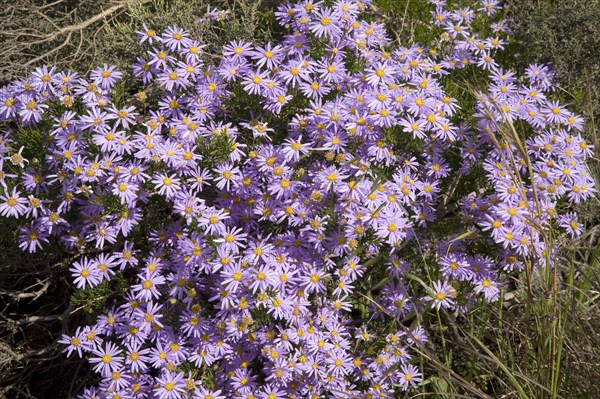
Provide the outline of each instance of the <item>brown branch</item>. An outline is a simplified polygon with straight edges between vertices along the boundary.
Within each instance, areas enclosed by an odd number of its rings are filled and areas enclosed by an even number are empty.
[[[66,26],[46,35],[41,40],[29,43],[30,45],[41,44],[55,39],[62,35],[83,30],[97,22],[102,20],[112,15],[114,13],[121,12],[128,5],[133,3],[130,1],[125,1],[117,4],[79,23]],[[150,0],[142,0],[141,3],[145,3]]]
[[[58,315],[42,316],[28,316],[23,318],[19,320],[12,320],[16,325],[21,326],[19,325],[32,324],[42,322],[58,320],[62,320],[63,316],[62,314],[56,314]]]
[[[49,287],[50,281],[47,279],[43,285],[39,290],[32,292],[23,292],[11,291],[3,289],[0,289],[0,295],[5,295],[9,296],[18,300],[22,299],[31,298],[34,300],[38,299],[42,295],[46,292]]]
[[[69,44],[72,34],[72,32],[69,32],[65,40],[60,45],[56,46],[49,50],[45,53],[33,58],[27,62],[22,65],[26,67],[46,58],[52,54],[57,52],[64,47]]]
[[[13,4],[6,7],[0,17],[0,46],[3,56],[0,60],[0,76],[4,75],[0,81],[7,81],[23,74],[41,62],[53,62],[57,64],[70,64],[84,58],[89,58],[87,51],[92,45],[85,40],[89,35],[85,32],[89,29],[99,25],[101,31],[103,22],[109,21],[119,16],[132,6],[140,6],[151,2],[151,0],[119,0],[112,3],[109,7],[94,12],[94,9],[99,9],[102,5],[91,0],[85,0],[83,7],[64,7],[65,0],[49,0],[39,7],[31,5],[28,1],[20,0],[14,0]],[[71,22],[78,19],[84,19],[79,22]],[[84,15],[78,16],[83,11]]]
[[[52,7],[59,4],[64,2],[66,0],[57,0],[57,1],[50,3],[45,4],[42,6],[38,7],[39,10],[45,9],[51,7]]]

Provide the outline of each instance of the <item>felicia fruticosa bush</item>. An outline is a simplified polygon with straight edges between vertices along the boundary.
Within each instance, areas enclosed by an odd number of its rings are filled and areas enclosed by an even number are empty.
[[[0,90],[0,118],[3,122],[0,215],[24,221],[18,237],[21,249],[32,253],[56,245],[76,258],[70,268],[77,289],[88,290],[117,277],[129,282],[127,292],[115,305],[100,312],[93,325],[81,326],[61,339],[67,353],[87,357],[100,382],[83,393],[81,398],[263,398],[389,398],[422,382],[417,356],[428,336],[417,321],[430,311],[466,312],[473,304],[498,300],[504,276],[529,267],[550,266],[555,245],[544,232],[560,229],[576,237],[582,231],[575,214],[557,212],[557,203],[584,201],[596,191],[584,163],[593,150],[580,135],[583,120],[549,98],[554,88],[550,69],[534,64],[521,76],[498,66],[493,55],[503,49],[507,35],[495,0],[483,0],[476,8],[447,9],[443,1],[431,1],[434,28],[441,32],[438,48],[394,47],[368,1],[346,0],[323,2],[306,1],[280,6],[274,16],[288,32],[279,43],[256,44],[237,40],[206,58],[202,45],[176,26],[157,33],[144,25],[138,36],[148,46],[131,71],[145,89],[132,96],[121,84],[123,73],[106,64],[85,76],[44,67]],[[481,72],[487,82],[464,107],[444,89],[454,75],[467,68]],[[486,23],[490,38],[471,34],[471,22]],[[199,24],[226,17],[226,11],[211,11]],[[24,139],[38,134],[38,146]],[[433,274],[424,272],[424,264],[433,265]]]

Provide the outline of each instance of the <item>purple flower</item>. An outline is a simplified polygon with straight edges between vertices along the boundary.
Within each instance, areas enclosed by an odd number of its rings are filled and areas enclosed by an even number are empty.
[[[7,217],[11,217],[18,218],[26,212],[27,210],[26,204],[28,203],[27,199],[20,196],[22,194],[14,187],[10,193],[5,188],[5,193],[0,198],[0,215]]]
[[[95,84],[99,85],[99,87],[105,90],[110,90],[117,80],[121,79],[123,75],[121,72],[115,70],[116,66],[104,64],[102,68],[95,69],[90,73],[90,77]]]
[[[152,182],[158,190],[158,194],[163,195],[168,199],[173,198],[181,186],[180,187],[181,180],[174,175],[169,175],[161,173],[154,176]]]
[[[172,50],[178,50],[189,45],[191,41],[187,32],[180,28],[175,26],[167,28],[163,33],[161,38],[161,42]]]
[[[200,387],[195,389],[195,393],[194,393],[198,398],[199,399],[224,399],[227,397],[222,395],[222,391],[220,390],[208,390],[204,387]]]
[[[46,91],[50,88],[53,83],[56,83],[57,79],[56,68],[52,67],[48,71],[48,67],[45,65],[37,69],[31,74],[32,82],[31,82],[40,92]]]
[[[82,331],[80,327],[78,327],[74,335],[70,336],[62,333],[61,339],[57,342],[68,346],[62,350],[67,353],[67,357],[70,357],[73,352],[77,352],[77,353],[81,358],[83,355],[83,351],[88,351],[89,347],[85,339],[85,336]]]
[[[400,378],[399,383],[403,390],[407,390],[408,388],[415,387],[418,383],[422,381],[422,375],[414,365],[406,364],[408,365],[402,365],[400,369]]]
[[[121,369],[123,362],[123,358],[119,355],[123,352],[117,346],[109,342],[103,348],[101,347],[91,352],[95,355],[89,359],[90,363],[95,364],[94,371],[98,372],[104,377],[109,377],[112,373]]]
[[[233,61],[239,61],[243,60],[245,56],[250,56],[252,49],[252,45],[241,40],[239,41],[233,41],[229,44],[223,47],[223,55],[228,56],[226,57],[231,57]]]
[[[22,250],[26,250],[31,253],[35,252],[39,249],[42,249],[42,243],[48,243],[47,234],[37,226],[33,221],[29,227],[21,227],[20,232],[19,242],[20,242],[19,246]]]
[[[19,97],[19,101],[22,106],[18,113],[22,120],[25,124],[32,123],[36,123],[40,121],[46,109],[48,109],[48,105],[41,103],[40,104],[38,99],[29,95],[25,94]]]
[[[257,72],[248,75],[242,82],[246,91],[250,94],[261,94],[265,86],[265,81],[268,76],[263,72]]]
[[[69,270],[74,278],[74,282],[77,287],[81,289],[89,288],[93,287],[101,282],[101,275],[99,270],[94,262],[90,262],[88,258],[84,257],[81,261],[77,261],[73,263],[73,265]]]
[[[156,271],[146,271],[145,274],[140,276],[141,283],[131,286],[133,292],[137,292],[137,297],[141,300],[148,301],[160,298],[160,293],[158,290],[158,288],[165,283],[165,278]]]
[[[101,249],[105,247],[105,243],[115,244],[117,237],[117,230],[109,221],[104,221],[97,224],[94,229],[87,238],[90,241],[95,241],[95,247]]]
[[[144,22],[142,26],[143,30],[134,32],[140,36],[140,43],[146,42],[146,40],[149,44],[153,44],[154,40],[159,42],[163,40],[157,35],[157,34],[155,30],[151,29],[148,28]]]
[[[199,225],[205,228],[205,234],[221,235],[221,236],[226,234],[225,225],[223,221],[230,217],[227,213],[222,210],[215,210],[207,209],[202,215],[202,216],[198,221]]]
[[[163,399],[179,399],[185,390],[184,373],[181,372],[177,374],[167,371],[163,375],[156,379],[157,386],[154,389],[158,398]]]
[[[559,216],[557,222],[559,226],[565,228],[566,232],[573,238],[576,238],[580,236],[582,232],[582,228],[581,224],[577,220],[577,215],[574,213],[567,213],[567,214]]]
[[[256,62],[257,67],[266,67],[267,69],[271,69],[280,62],[283,56],[283,47],[278,45],[273,47],[271,43],[267,43],[265,47],[256,47],[254,51],[250,55]]]
[[[218,166],[215,171],[216,175],[217,175],[214,180],[216,183],[216,187],[222,190],[223,189],[230,190],[231,185],[236,186],[239,184],[237,180],[238,180],[240,176],[240,171],[238,167],[235,167],[229,163],[225,163]]]
[[[135,124],[135,118],[138,114],[134,112],[136,108],[134,106],[124,107],[125,108],[118,109],[114,107],[108,108],[109,113],[107,117],[109,119],[115,120],[114,127],[115,129],[120,125],[125,129],[129,129],[130,124]]]
[[[313,22],[310,25],[310,29],[317,37],[321,37],[325,36],[331,39],[335,38],[339,36],[341,32],[340,26],[335,22],[338,17],[331,9],[327,8],[322,8],[317,12],[315,13]]]
[[[433,305],[436,309],[445,308],[449,308],[453,307],[456,303],[452,300],[456,296],[456,292],[453,287],[446,282],[442,281],[438,281],[433,283],[433,291],[432,295],[425,298],[429,301],[433,301]]]
[[[483,293],[485,300],[489,302],[493,302],[497,300],[500,293],[500,289],[498,283],[490,276],[484,276],[480,278],[477,278],[474,290],[474,292],[479,293]]]

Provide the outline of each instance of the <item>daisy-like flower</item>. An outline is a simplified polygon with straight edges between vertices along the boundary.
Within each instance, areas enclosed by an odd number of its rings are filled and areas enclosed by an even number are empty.
[[[108,377],[112,375],[112,373],[120,370],[123,363],[123,356],[119,356],[123,351],[114,344],[108,341],[105,346],[97,349],[92,352],[94,356],[89,359],[90,364],[95,364],[94,371],[98,372],[104,377]]]
[[[139,284],[134,285],[131,287],[133,292],[137,293],[136,296],[140,299],[146,301],[154,300],[160,298],[160,294],[159,289],[166,281],[165,279],[159,272],[155,271],[146,270],[145,273],[139,276],[140,280]]]
[[[304,95],[312,99],[319,100],[326,95],[331,91],[331,87],[318,79],[313,80],[308,82],[302,82],[300,85],[300,89]]]
[[[202,213],[202,217],[198,221],[199,225],[205,229],[205,234],[224,235],[226,234],[225,225],[223,221],[231,216],[222,209],[218,210],[211,210],[206,211]]]
[[[139,188],[137,184],[131,182],[125,181],[118,181],[113,184],[112,189],[112,193],[119,197],[121,204],[125,205],[129,205],[134,204],[137,198],[136,192]]]
[[[309,60],[301,59],[297,61],[291,61],[284,66],[282,68],[278,73],[278,75],[283,81],[286,84],[293,88],[297,87],[301,82],[308,82],[311,78],[311,72],[313,69],[313,63],[308,61]]]
[[[343,171],[338,170],[335,166],[329,166],[322,170],[319,174],[318,178],[321,183],[323,189],[327,190],[331,190],[335,186],[342,185],[344,179],[348,178],[348,175]]]
[[[281,296],[277,295],[276,297],[270,298],[270,300],[267,304],[267,313],[271,314],[275,319],[284,320],[288,318],[291,313],[293,309],[293,303],[289,297],[285,296]]]
[[[230,227],[226,229],[224,235],[214,240],[217,244],[218,242],[221,246],[234,253],[238,253],[242,249],[244,248],[247,238],[247,234],[243,232],[241,228],[234,227]]]
[[[235,167],[230,163],[225,163],[218,166],[215,171],[216,172],[216,176],[214,180],[216,183],[216,187],[221,190],[225,189],[229,191],[232,186],[234,187],[238,185],[238,180],[240,176],[240,170],[236,165]]]
[[[241,266],[239,262],[234,262],[226,265],[224,269],[220,272],[223,277],[222,284],[226,290],[232,292],[236,292],[238,288],[247,277],[247,273]]]
[[[147,363],[149,359],[148,355],[151,349],[147,348],[142,348],[142,344],[138,343],[129,343],[125,345],[127,346],[125,361],[125,365],[128,366],[133,373],[141,372],[146,371],[148,367]]]
[[[250,128],[255,138],[260,138],[265,139],[268,141],[272,140],[270,139],[269,133],[274,131],[275,130],[269,127],[268,127],[267,123],[258,121],[255,122],[257,123],[254,123],[250,124],[249,128]],[[247,127],[249,126],[245,124],[244,124],[241,125]]]
[[[282,150],[284,157],[290,162],[299,160],[301,156],[309,152],[310,144],[302,142],[302,136],[297,138],[287,138],[284,143],[284,146]]]
[[[199,399],[224,399],[227,397],[223,395],[221,390],[209,390],[201,386],[202,387],[196,387],[194,393],[195,396]]]
[[[233,61],[239,61],[243,60],[246,56],[250,56],[252,52],[252,45],[242,40],[237,41],[233,41],[223,47],[223,55],[230,58]]]
[[[380,222],[376,233],[377,237],[384,239],[391,245],[396,245],[403,241],[403,240],[407,235],[407,230],[409,226],[409,221],[405,218],[401,217],[399,213],[394,211],[382,216],[381,224]]]
[[[263,72],[253,72],[246,77],[242,82],[246,91],[250,94],[261,94],[265,86],[268,75]]]
[[[116,242],[117,230],[111,223],[107,221],[102,222],[97,224],[94,229],[92,233],[88,236],[89,241],[94,240],[96,248],[104,248],[105,243],[113,244]]]
[[[404,127],[404,132],[409,133],[415,138],[425,138],[426,134],[425,128],[428,122],[424,119],[416,119],[411,116],[407,116],[407,117],[400,120],[400,125]]]
[[[168,68],[162,72],[158,73],[157,80],[167,91],[171,91],[187,87],[192,83],[187,79],[185,71],[181,71],[178,69],[172,69]]]
[[[62,351],[67,353],[67,357],[70,357],[73,352],[77,352],[80,358],[83,356],[83,352],[90,350],[90,346],[85,338],[85,334],[79,326],[74,335],[70,336],[66,334],[62,334],[61,338],[57,342],[67,346]]]
[[[316,72],[319,73],[319,78],[323,80],[323,82],[328,83],[341,83],[346,76],[347,72],[342,60],[337,58],[329,60],[325,60],[317,66]]]
[[[256,62],[257,67],[265,67],[270,70],[278,64],[283,57],[283,47],[279,45],[273,47],[271,43],[267,43],[264,48],[262,47],[257,47],[250,55]]]
[[[292,196],[298,184],[294,181],[290,180],[291,176],[291,172],[288,172],[279,179],[275,179],[269,184],[268,188],[268,192],[272,195],[278,200],[284,198],[282,199],[286,199]]]
[[[166,29],[161,36],[161,42],[172,50],[180,51],[182,47],[186,47],[192,42],[187,32],[180,28],[175,26],[171,26]]]
[[[155,393],[159,399],[180,399],[185,391],[184,373],[182,372],[176,374],[169,371],[165,371],[162,376],[156,379],[157,386],[154,389]]]
[[[110,280],[110,277],[116,273],[112,270],[116,265],[116,261],[113,255],[101,254],[93,260],[95,264],[102,280]]]
[[[313,269],[308,271],[308,272],[302,279],[304,283],[305,291],[308,293],[315,292],[319,293],[320,292],[324,292],[325,288],[324,282],[326,274],[321,270]]]
[[[377,86],[381,83],[385,83],[385,84],[393,82],[396,71],[394,67],[391,66],[386,63],[379,63],[372,68],[368,70],[367,77],[367,82],[373,86]]]
[[[151,82],[159,71],[159,69],[155,66],[150,64],[148,60],[143,57],[137,57],[136,63],[134,64],[132,69],[134,76],[138,77],[141,76],[144,84],[147,84]]]
[[[452,308],[455,304],[453,299],[456,295],[456,292],[452,286],[448,282],[444,281],[438,281],[433,283],[433,292],[432,296],[425,297],[427,301],[433,301],[433,305],[436,309],[445,308]]]
[[[114,253],[115,257],[115,261],[121,270],[129,266],[137,266],[138,262],[138,258],[136,256],[138,252],[137,250],[134,250],[134,243],[126,241],[123,245],[123,250],[120,252]]]
[[[190,189],[194,192],[200,192],[203,190],[204,186],[209,185],[212,178],[207,170],[201,168],[196,166],[186,173],[189,177],[187,181],[190,185]]]
[[[5,119],[11,118],[15,116],[17,110],[15,101],[16,101],[14,96],[4,94],[0,99],[0,117],[7,118]]]
[[[123,75],[122,73],[116,70],[116,66],[104,64],[104,66],[93,70],[90,74],[90,79],[101,88],[104,90],[109,90],[113,87],[117,80],[121,79]]]
[[[158,191],[158,195],[164,195],[168,199],[174,198],[176,194],[181,188],[181,180],[174,175],[168,175],[164,173],[157,173],[152,180],[152,182]]]
[[[345,376],[351,373],[352,367],[352,359],[345,351],[339,350],[332,350],[330,356],[327,360],[328,368],[328,372],[337,377]]]
[[[418,383],[422,381],[422,375],[416,366],[409,364],[405,364],[400,367],[400,378],[399,383],[403,390],[407,390],[410,388],[417,386]]]
[[[412,330],[411,330],[407,337],[407,340],[408,344],[412,345],[416,345],[425,343],[427,340],[427,336],[424,328],[420,326],[419,326]]]
[[[276,273],[267,266],[262,266],[257,269],[253,275],[253,280],[249,287],[253,294],[257,292],[263,292],[269,287],[273,286],[277,281],[276,277]]]
[[[134,310],[134,315],[141,320],[140,330],[147,334],[151,333],[153,328],[159,327],[163,327],[161,320],[164,314],[158,313],[164,306],[152,302],[146,304],[145,309],[139,307]]]
[[[26,206],[28,202],[27,198],[21,197],[21,193],[14,187],[10,193],[6,189],[4,195],[0,196],[0,215],[7,217],[11,217],[18,218],[24,214],[27,210],[27,206]]]
[[[567,198],[574,203],[578,203],[582,202],[588,198],[592,193],[596,192],[596,188],[594,186],[594,181],[589,179],[578,178],[570,186],[567,192]]]
[[[111,129],[106,122],[110,119],[107,112],[97,107],[93,107],[89,109],[87,115],[80,116],[79,119],[84,125],[81,127],[88,129],[97,133],[102,133],[106,132]]]
[[[201,63],[200,56],[202,52],[202,49],[208,45],[201,45],[198,41],[190,39],[190,40],[186,42],[184,47],[185,57],[185,62],[191,65],[198,65]],[[189,69],[188,72],[192,72]]]
[[[31,74],[32,81],[31,83],[40,91],[45,91],[50,88],[52,83],[56,83],[57,77],[56,72],[56,68],[52,66],[49,71],[46,65],[42,65],[44,66],[38,68]]]
[[[480,57],[477,62],[477,65],[481,67],[485,70],[493,70],[497,68],[498,66],[493,57],[487,51],[483,51]]]
[[[46,214],[48,210],[45,205],[46,205],[46,201],[42,200],[34,195],[28,195],[28,208],[25,214],[27,218],[31,217],[36,218],[40,217],[41,215]],[[51,229],[47,232],[51,234]]]
[[[135,123],[135,118],[138,114],[134,111],[136,110],[135,106],[131,106],[127,107],[124,107],[120,109],[113,107],[108,108],[109,113],[106,118],[110,119],[115,120],[114,128],[121,126],[125,129],[129,129],[130,125]]]
[[[73,265],[69,270],[74,278],[74,282],[78,289],[83,289],[90,288],[95,286],[101,282],[101,275],[97,267],[96,263],[91,261],[85,256],[81,261],[77,261],[73,263]]]
[[[42,249],[42,243],[48,243],[47,234],[38,226],[33,222],[27,227],[21,227],[20,231],[19,242],[19,246],[22,250],[26,250],[30,253],[36,252],[38,249]]]
[[[576,238],[580,236],[582,232],[582,225],[578,222],[576,213],[571,212],[564,215],[559,216],[557,220],[558,225],[564,228],[569,235],[573,238]]]
[[[568,111],[561,106],[558,101],[550,101],[547,105],[541,109],[541,110],[545,117],[547,121],[551,124],[566,124],[569,115]]]
[[[440,258],[439,262],[442,273],[445,279],[449,279],[451,278],[461,280],[466,280],[470,278],[472,274],[469,268],[469,264],[464,257],[460,257],[455,254],[450,254]]]
[[[148,44],[152,45],[155,41],[159,42],[163,41],[161,37],[157,35],[156,31],[153,29],[148,28],[146,24],[144,23],[143,22],[142,27],[143,29],[139,31],[135,31],[135,32],[140,38],[140,43],[148,42]]]
[[[325,36],[331,39],[335,38],[339,36],[341,32],[339,25],[339,18],[331,9],[327,7],[323,7],[316,13],[315,13],[313,22],[310,25],[310,29],[317,37],[321,37]]]
[[[476,279],[474,291],[477,293],[483,293],[485,300],[489,302],[492,302],[498,299],[500,293],[500,289],[498,283],[490,276],[484,276]]]
[[[19,102],[23,105],[19,111],[19,115],[24,123],[27,124],[32,122],[35,123],[39,122],[41,120],[44,113],[49,107],[47,104],[42,103],[36,98],[26,94],[20,96]]]

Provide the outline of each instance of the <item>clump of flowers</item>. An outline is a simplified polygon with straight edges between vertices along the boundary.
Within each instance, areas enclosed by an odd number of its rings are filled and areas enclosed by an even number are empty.
[[[138,33],[148,47],[131,71],[147,89],[129,97],[119,84],[124,74],[107,64],[86,76],[45,67],[0,90],[0,118],[8,128],[2,138],[0,215],[24,220],[19,239],[23,251],[34,252],[57,242],[77,258],[69,268],[78,289],[90,289],[119,275],[129,283],[127,293],[89,325],[61,338],[68,355],[86,356],[100,379],[81,398],[389,398],[420,383],[423,377],[414,359],[427,337],[414,315],[445,309],[461,313],[477,302],[498,299],[503,275],[550,262],[554,244],[543,234],[549,228],[561,228],[573,236],[582,233],[575,214],[558,214],[558,201],[581,202],[597,191],[584,163],[593,150],[580,135],[583,120],[552,100],[552,71],[535,64],[522,76],[499,67],[492,56],[504,46],[506,34],[495,0],[482,0],[477,9],[448,10],[443,1],[432,1],[433,24],[441,30],[438,47],[394,47],[383,26],[371,17],[371,1],[343,0],[327,3],[307,0],[278,7],[275,18],[290,31],[280,43],[231,42],[217,59],[204,57],[203,45],[177,26],[158,33],[146,27]],[[489,84],[477,94],[474,109],[464,109],[445,89],[456,72],[467,67],[487,75]],[[491,37],[481,38],[471,32],[474,19],[488,23]],[[427,290],[412,281],[426,278],[425,265],[433,266]],[[227,16],[223,11],[212,10],[201,23]],[[40,134],[38,143],[26,142],[32,131]]]

